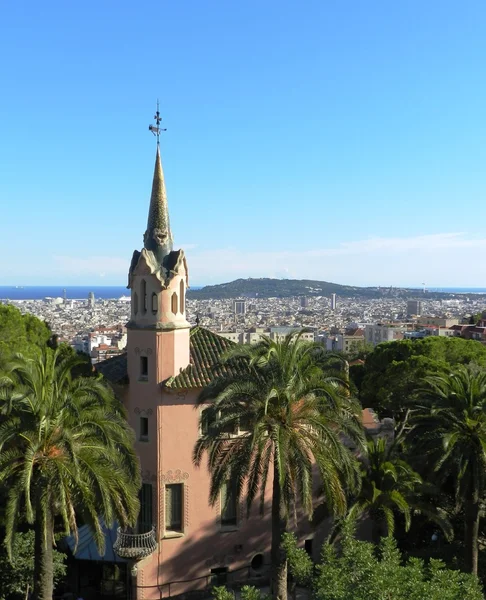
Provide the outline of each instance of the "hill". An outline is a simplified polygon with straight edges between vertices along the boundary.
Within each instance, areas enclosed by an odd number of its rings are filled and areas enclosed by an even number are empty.
[[[247,297],[261,297],[265,298],[274,297],[307,296],[330,296],[333,292],[342,297],[380,298],[387,297],[415,297],[423,295],[422,291],[417,289],[397,288],[362,287],[342,285],[324,281],[264,278],[250,278],[248,279],[238,279],[232,282],[209,286],[206,286],[199,290],[189,291],[189,297],[196,299],[217,299]],[[452,294],[434,293],[427,292],[426,297],[430,298],[437,297],[452,297]]]

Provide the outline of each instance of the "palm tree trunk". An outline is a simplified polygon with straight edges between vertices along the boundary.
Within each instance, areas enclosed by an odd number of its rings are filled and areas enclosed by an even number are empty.
[[[39,502],[37,502],[36,519],[34,528],[35,536],[34,546],[35,550],[34,579],[33,600],[52,600],[53,596],[53,546],[52,542],[53,530],[53,522],[52,515],[49,509],[44,513]]]
[[[476,575],[477,575],[478,565],[478,539],[479,531],[480,509],[479,502],[477,499],[471,498],[465,507],[465,567],[467,571]]]
[[[273,493],[272,496],[272,536],[271,559],[271,591],[273,600],[287,600],[287,560],[285,552],[282,546],[282,537],[287,529],[287,515],[283,501],[279,480],[278,468],[276,460],[274,459]]]

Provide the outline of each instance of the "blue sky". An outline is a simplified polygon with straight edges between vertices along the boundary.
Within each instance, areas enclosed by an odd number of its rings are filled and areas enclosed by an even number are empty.
[[[176,245],[186,248],[192,284],[197,285],[253,276],[309,278],[361,285],[485,286],[486,274],[486,5],[483,1],[295,0],[217,0],[40,2],[21,1],[0,3],[0,285],[75,284],[124,284],[132,251],[142,246],[156,145],[148,129],[158,96],[166,128],[161,147]]]

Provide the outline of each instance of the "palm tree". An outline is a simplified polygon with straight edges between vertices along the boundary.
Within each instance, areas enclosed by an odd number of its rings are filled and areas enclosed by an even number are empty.
[[[362,515],[367,515],[371,520],[373,541],[378,542],[382,534],[393,535],[395,527],[395,516],[397,512],[404,516],[405,523],[405,531],[409,530],[413,513],[418,512],[436,522],[443,530],[447,539],[452,536],[450,524],[440,510],[424,500],[423,494],[435,492],[433,488],[424,484],[421,477],[398,453],[396,444],[387,442],[384,437],[369,440],[367,444],[367,457],[363,460],[361,473],[362,481],[360,491],[353,501],[348,516],[353,519]]]
[[[324,371],[321,346],[303,341],[299,335],[288,335],[281,343],[266,337],[253,346],[236,346],[223,360],[225,375],[219,376],[199,396],[197,405],[209,404],[202,417],[208,426],[196,444],[193,456],[195,464],[199,466],[206,452],[208,459],[208,467],[211,474],[210,503],[214,505],[222,488],[229,480],[234,483],[237,498],[246,493],[247,514],[258,494],[263,513],[267,482],[272,481],[272,505],[271,509],[272,531],[272,594],[275,599],[286,600],[287,563],[281,537],[288,529],[289,514],[295,513],[297,501],[310,517],[313,510],[313,470],[317,467],[329,509],[336,514],[345,514],[348,488],[355,489],[359,481],[359,468],[353,454],[344,441],[344,436],[357,446],[364,447],[360,406],[346,394],[347,384],[341,373]],[[243,423],[245,432],[231,437],[227,432],[235,429]]]
[[[409,435],[410,440],[415,446],[416,451],[432,464],[435,472],[443,481],[452,475],[454,482],[457,508],[464,507],[465,543],[465,567],[469,571],[477,575],[478,557],[478,539],[480,515],[480,502],[485,491],[486,475],[486,373],[471,366],[460,366],[448,375],[440,375],[427,377],[419,391],[420,406],[416,407],[416,414],[412,414],[412,429]]]
[[[58,352],[45,348],[37,358],[27,359],[18,354],[2,380],[5,392],[7,378],[10,382],[11,398],[1,397],[5,410],[0,427],[0,484],[8,487],[5,522],[7,548],[10,552],[20,514],[24,514],[27,522],[34,525],[36,558],[33,595],[35,600],[52,600],[53,593],[52,570],[52,553],[54,534],[62,524],[63,533],[77,535],[77,517],[90,525],[100,552],[104,552],[104,539],[101,521],[110,526],[115,519],[123,526],[135,523],[138,510],[137,492],[140,485],[139,464],[133,448],[132,433],[125,419],[123,409],[110,391],[99,378],[72,377],[72,370],[80,363],[77,357],[60,357]]]

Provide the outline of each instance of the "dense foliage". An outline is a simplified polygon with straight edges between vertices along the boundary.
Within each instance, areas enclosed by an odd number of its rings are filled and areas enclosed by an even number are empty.
[[[421,340],[404,340],[381,344],[367,357],[363,371],[359,373],[359,380],[356,382],[360,390],[360,399],[364,407],[372,407],[382,416],[393,416],[396,420],[401,420],[412,402],[417,399],[417,391],[422,380],[429,375],[440,373],[447,374],[451,367],[472,363],[486,367],[486,347],[476,341],[445,337],[432,336]]]
[[[0,600],[12,600],[16,598],[23,600],[33,588],[35,556],[34,547],[34,531],[29,531],[24,533],[17,533],[12,544],[12,553],[11,560],[4,545],[0,545]],[[66,556],[63,553],[53,550],[53,580],[55,585],[65,574],[66,570],[65,560]]]
[[[455,491],[456,506],[464,509],[465,541],[466,546],[465,558],[466,568],[474,573],[478,571],[478,543],[481,503],[486,491],[486,371],[472,366],[459,366],[447,375],[428,376],[417,391],[419,403],[414,409],[411,419],[412,428],[408,436],[411,444],[440,482],[452,479]]]
[[[52,333],[48,325],[36,317],[28,314],[23,315],[18,309],[10,305],[0,305],[0,359],[4,360],[10,357],[15,353],[21,353],[30,355],[38,348],[45,347],[51,338]]]
[[[72,373],[80,361],[75,357],[61,357],[58,350],[46,348],[34,358],[17,357],[2,376],[3,395],[0,400],[0,412],[4,415],[0,428],[0,483],[8,490],[5,517],[5,545],[11,556],[17,525],[22,517],[35,528],[35,548],[34,599],[52,600],[53,586],[53,541],[55,520],[66,534],[77,532],[77,518],[81,517],[91,527],[98,547],[103,551],[104,539],[100,518],[109,526],[116,520],[123,526],[134,524],[138,511],[138,490],[140,486],[139,464],[133,448],[133,437],[120,404],[101,380],[93,377],[73,377]]]
[[[327,372],[324,368],[322,346],[305,342],[298,336],[289,335],[281,343],[265,338],[253,346],[236,346],[225,361],[227,375],[218,378],[200,394],[198,405],[208,404],[201,419],[201,427],[206,433],[199,438],[194,450],[194,462],[200,464],[205,453],[208,457],[208,467],[211,474],[210,503],[215,503],[223,486],[229,481],[234,481],[237,498],[245,494],[248,511],[256,497],[260,496],[260,508],[264,508],[266,485],[269,477],[273,476],[271,507],[272,519],[272,592],[274,598],[286,598],[286,558],[281,546],[281,540],[297,502],[311,516],[313,509],[313,475],[315,467],[321,479],[326,505],[332,514],[345,514],[347,507],[347,491],[357,488],[359,481],[358,463],[342,437],[343,432],[358,448],[364,448],[360,406],[349,396],[345,377],[337,371]],[[244,432],[235,438],[227,432],[236,431],[244,422]]]
[[[378,542],[383,535],[393,535],[395,528],[395,522],[398,514],[402,517],[405,531],[409,530],[413,515],[417,513],[425,515],[436,523],[443,531],[447,538],[452,538],[452,531],[447,519],[441,510],[431,503],[425,500],[421,492],[426,490],[431,495],[435,490],[430,486],[425,485],[422,478],[400,454],[397,445],[382,437],[368,441],[366,459],[362,461],[361,477],[362,479],[359,493],[352,498],[351,507],[348,514],[352,518],[365,517],[371,522],[371,533],[373,541]]]
[[[285,545],[289,561],[289,570],[299,584],[310,586],[315,600],[425,600],[484,600],[478,580],[473,576],[454,570],[446,569],[441,561],[431,560],[427,563],[414,557],[404,562],[392,536],[383,538],[378,550],[374,544],[354,539],[352,527],[348,525],[340,542],[339,549],[334,545],[328,543],[323,546],[321,563],[315,567],[305,551],[297,548],[296,540],[291,534],[285,537]]]

